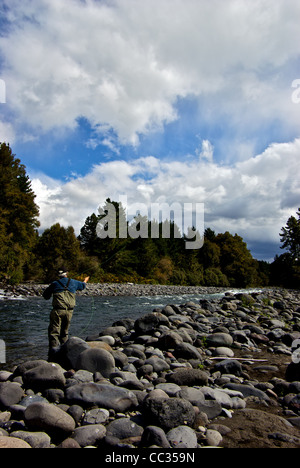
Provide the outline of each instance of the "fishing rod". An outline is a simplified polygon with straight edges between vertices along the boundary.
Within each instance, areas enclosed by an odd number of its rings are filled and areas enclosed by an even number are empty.
[[[92,301],[91,312],[89,318],[89,320],[86,326],[77,333],[80,335],[81,335],[85,333],[88,329],[91,324],[95,314],[96,308],[95,304],[95,300],[93,296],[91,296],[91,303]],[[100,264],[101,266],[109,261],[122,250],[127,246],[125,246],[110,257],[105,261]],[[93,268],[91,268],[81,272],[80,276],[86,275],[87,274],[93,270]]]
[[[77,333],[80,335],[84,334],[88,329],[91,324],[92,321],[94,317],[94,314],[96,310],[95,301],[93,295],[91,298],[92,303],[91,310],[91,311],[88,324],[81,330]]]

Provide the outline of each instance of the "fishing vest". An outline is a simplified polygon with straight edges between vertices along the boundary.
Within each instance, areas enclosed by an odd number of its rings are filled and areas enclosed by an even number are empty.
[[[60,292],[56,293],[53,294],[53,308],[57,310],[73,310],[76,304],[76,294],[69,291],[68,287],[70,283],[70,279],[69,279],[67,284],[65,287],[59,280],[57,281],[64,289],[64,290]]]

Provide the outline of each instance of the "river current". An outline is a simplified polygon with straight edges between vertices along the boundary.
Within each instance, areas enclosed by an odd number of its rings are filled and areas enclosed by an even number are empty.
[[[9,300],[0,300],[0,340],[6,344],[5,363],[0,364],[0,369],[8,369],[24,361],[34,359],[47,359],[48,347],[48,327],[51,308],[51,301],[46,302],[42,297],[32,297],[32,298]],[[200,299],[223,297],[219,294],[171,296],[131,297],[97,297],[77,296],[77,302],[69,332],[69,336],[77,336],[84,339],[88,336],[98,334],[105,328],[112,325],[116,321],[122,318],[130,318],[134,319],[151,312],[155,308],[162,308],[169,304],[175,304],[179,305],[191,301],[198,303]]]

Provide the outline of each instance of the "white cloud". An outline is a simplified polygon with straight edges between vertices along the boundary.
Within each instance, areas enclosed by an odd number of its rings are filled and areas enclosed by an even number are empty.
[[[15,140],[15,135],[13,127],[11,124],[4,122],[0,120],[0,142],[4,142],[8,143],[13,144]]]
[[[203,140],[202,142],[202,146],[201,150],[199,149],[196,150],[196,154],[199,155],[199,158],[202,159],[212,162],[213,160],[213,153],[214,149],[212,144],[207,140]]]
[[[3,5],[7,4],[11,23],[11,34],[0,38],[0,47],[7,66],[4,71],[9,104],[17,115],[19,123],[25,122],[38,131],[47,131],[64,126],[75,129],[78,117],[85,117],[102,136],[103,125],[114,130],[121,142],[138,145],[139,135],[159,129],[178,118],[176,107],[177,99],[192,96],[201,99],[204,95],[212,100],[206,119],[213,119],[216,111],[230,117],[237,128],[254,125],[276,115],[283,124],[299,129],[299,111],[291,101],[291,88],[282,71],[299,56],[300,29],[298,23],[300,4],[294,0],[214,0],[210,1],[202,0],[117,0],[113,2],[69,0],[4,0]]]
[[[1,0],[0,15],[8,18],[11,26],[0,35],[1,77],[6,82],[6,100],[0,120],[0,140],[19,143],[34,141],[43,133],[64,135],[64,129],[77,129],[79,119],[86,119],[92,130],[86,138],[86,147],[92,149],[102,145],[119,157],[120,161],[110,161],[95,165],[85,177],[76,177],[64,183],[33,173],[33,185],[41,211],[41,222],[43,229],[56,222],[73,225],[78,232],[84,221],[108,196],[116,200],[124,193],[130,202],[204,202],[207,225],[218,231],[230,230],[252,240],[265,239],[279,243],[278,231],[299,206],[299,138],[292,142],[272,144],[256,157],[257,138],[260,148],[276,134],[276,128],[285,129],[286,141],[299,137],[300,119],[299,107],[291,98],[296,89],[291,86],[298,77],[300,30],[299,25],[300,3],[294,0],[116,0],[110,2],[94,0]],[[183,154],[181,160],[161,159],[151,156],[125,161],[121,160],[120,144],[138,145],[140,136],[163,130],[164,126],[180,118],[180,105],[185,98],[198,104],[199,112],[198,121],[192,122],[194,114],[182,122],[183,134],[190,120],[201,143],[194,155]],[[271,138],[259,139],[275,123]]]
[[[218,232],[228,231],[239,234],[248,242],[266,242],[279,243],[279,233],[289,216],[295,213],[299,206],[299,187],[300,171],[299,166],[300,138],[293,142],[282,144],[273,144],[261,154],[238,163],[234,167],[224,166],[204,160],[195,160],[183,163],[171,161],[161,161],[153,157],[142,158],[126,162],[121,160],[103,163],[94,167],[88,175],[63,183],[43,178],[39,176],[33,177],[33,188],[37,195],[37,202],[41,209],[41,223],[43,229],[58,221],[65,225],[73,225],[78,233],[86,218],[109,198],[118,202],[121,195],[126,195],[129,205],[139,202],[150,204],[167,202],[170,206],[173,202],[186,203],[205,203],[205,227],[210,227]]]

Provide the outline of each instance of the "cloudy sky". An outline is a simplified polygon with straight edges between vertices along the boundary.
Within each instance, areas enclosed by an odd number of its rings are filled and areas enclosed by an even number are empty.
[[[129,203],[205,203],[205,226],[220,232],[230,231],[243,237],[255,258],[271,260],[280,250],[279,232],[300,205],[300,4],[299,0],[0,0],[0,78],[6,86],[5,97],[0,104],[0,141],[9,142],[14,152],[26,166],[39,204],[42,230],[58,221],[65,226],[73,225],[78,233],[86,218],[108,197],[117,201],[126,194]]]

